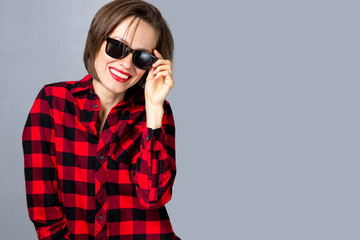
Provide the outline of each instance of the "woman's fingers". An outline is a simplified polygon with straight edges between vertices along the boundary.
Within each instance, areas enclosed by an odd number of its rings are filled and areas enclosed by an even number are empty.
[[[155,68],[157,69],[154,70],[154,74],[156,74],[161,71],[168,71],[171,75],[172,71],[171,73],[171,67],[168,65],[161,65]]]
[[[172,67],[172,64],[170,60],[168,60],[164,59],[160,53],[155,49],[154,52],[155,56],[159,59],[153,64],[154,67],[158,67],[160,65],[170,65],[168,66]]]
[[[162,104],[165,99],[174,85],[172,74],[172,62],[169,60],[163,59],[162,55],[156,50],[154,50],[154,54],[159,59],[150,67],[148,78],[152,81],[148,81],[145,87],[145,97],[147,101],[154,103],[154,102]]]
[[[171,68],[171,62],[172,61],[163,59],[159,59],[152,65],[155,67],[159,66],[160,65],[169,65]]]
[[[155,75],[154,79],[159,79],[160,77],[164,77],[164,81],[165,80],[168,82],[173,82],[172,77],[172,64],[170,60],[163,59],[162,55],[155,49],[154,52],[155,56],[159,59],[153,64],[152,68],[153,66],[155,69],[153,73]],[[173,85],[172,83],[171,85]]]
[[[155,49],[154,52],[155,56],[159,59],[163,59],[162,55],[159,53],[157,49]]]
[[[169,71],[165,70],[166,71],[161,71],[156,74],[154,79],[159,79],[160,77],[164,77],[164,80],[171,79],[172,79],[171,77],[171,73],[170,75]]]

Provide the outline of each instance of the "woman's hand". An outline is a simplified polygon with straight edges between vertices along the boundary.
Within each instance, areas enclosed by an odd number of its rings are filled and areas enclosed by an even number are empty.
[[[146,80],[145,87],[145,100],[147,106],[163,106],[164,101],[172,88],[173,88],[174,84],[172,73],[172,62],[169,60],[165,60],[160,53],[156,50],[154,50],[154,54],[158,59],[149,70],[148,76]]]
[[[170,60],[165,60],[160,53],[156,50],[154,50],[154,54],[158,59],[149,70],[148,76],[146,80],[145,87],[145,101],[147,121],[147,127],[155,129],[162,127],[162,120],[164,112],[163,108],[163,104],[167,96],[174,85],[172,74],[172,64]]]

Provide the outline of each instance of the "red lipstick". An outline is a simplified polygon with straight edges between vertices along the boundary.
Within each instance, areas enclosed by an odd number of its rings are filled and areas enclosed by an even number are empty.
[[[111,67],[109,67],[109,71],[112,77],[116,80],[120,82],[125,82],[131,79],[132,76],[129,74],[118,69]]]

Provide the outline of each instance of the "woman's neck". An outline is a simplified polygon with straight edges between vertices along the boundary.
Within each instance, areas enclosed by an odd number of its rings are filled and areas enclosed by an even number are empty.
[[[105,87],[100,83],[100,81],[94,79],[93,81],[93,85],[95,93],[99,98],[99,100],[101,105],[100,116],[104,116],[106,118],[107,115],[113,107],[123,100],[125,96],[125,92],[120,94],[116,94],[112,92]]]

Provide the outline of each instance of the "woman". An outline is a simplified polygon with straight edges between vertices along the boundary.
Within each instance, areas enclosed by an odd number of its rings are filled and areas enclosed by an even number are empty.
[[[95,16],[90,27],[84,53],[84,62],[89,74],[79,81],[62,82],[45,85],[39,93],[29,114],[23,133],[23,143],[28,211],[37,231],[39,239],[133,239],[179,239],[174,232],[164,205],[170,200],[176,171],[175,156],[175,131],[173,115],[169,104],[165,99],[174,85],[172,74],[173,41],[171,33],[160,13],[154,6],[140,0],[115,0],[102,7]]]

